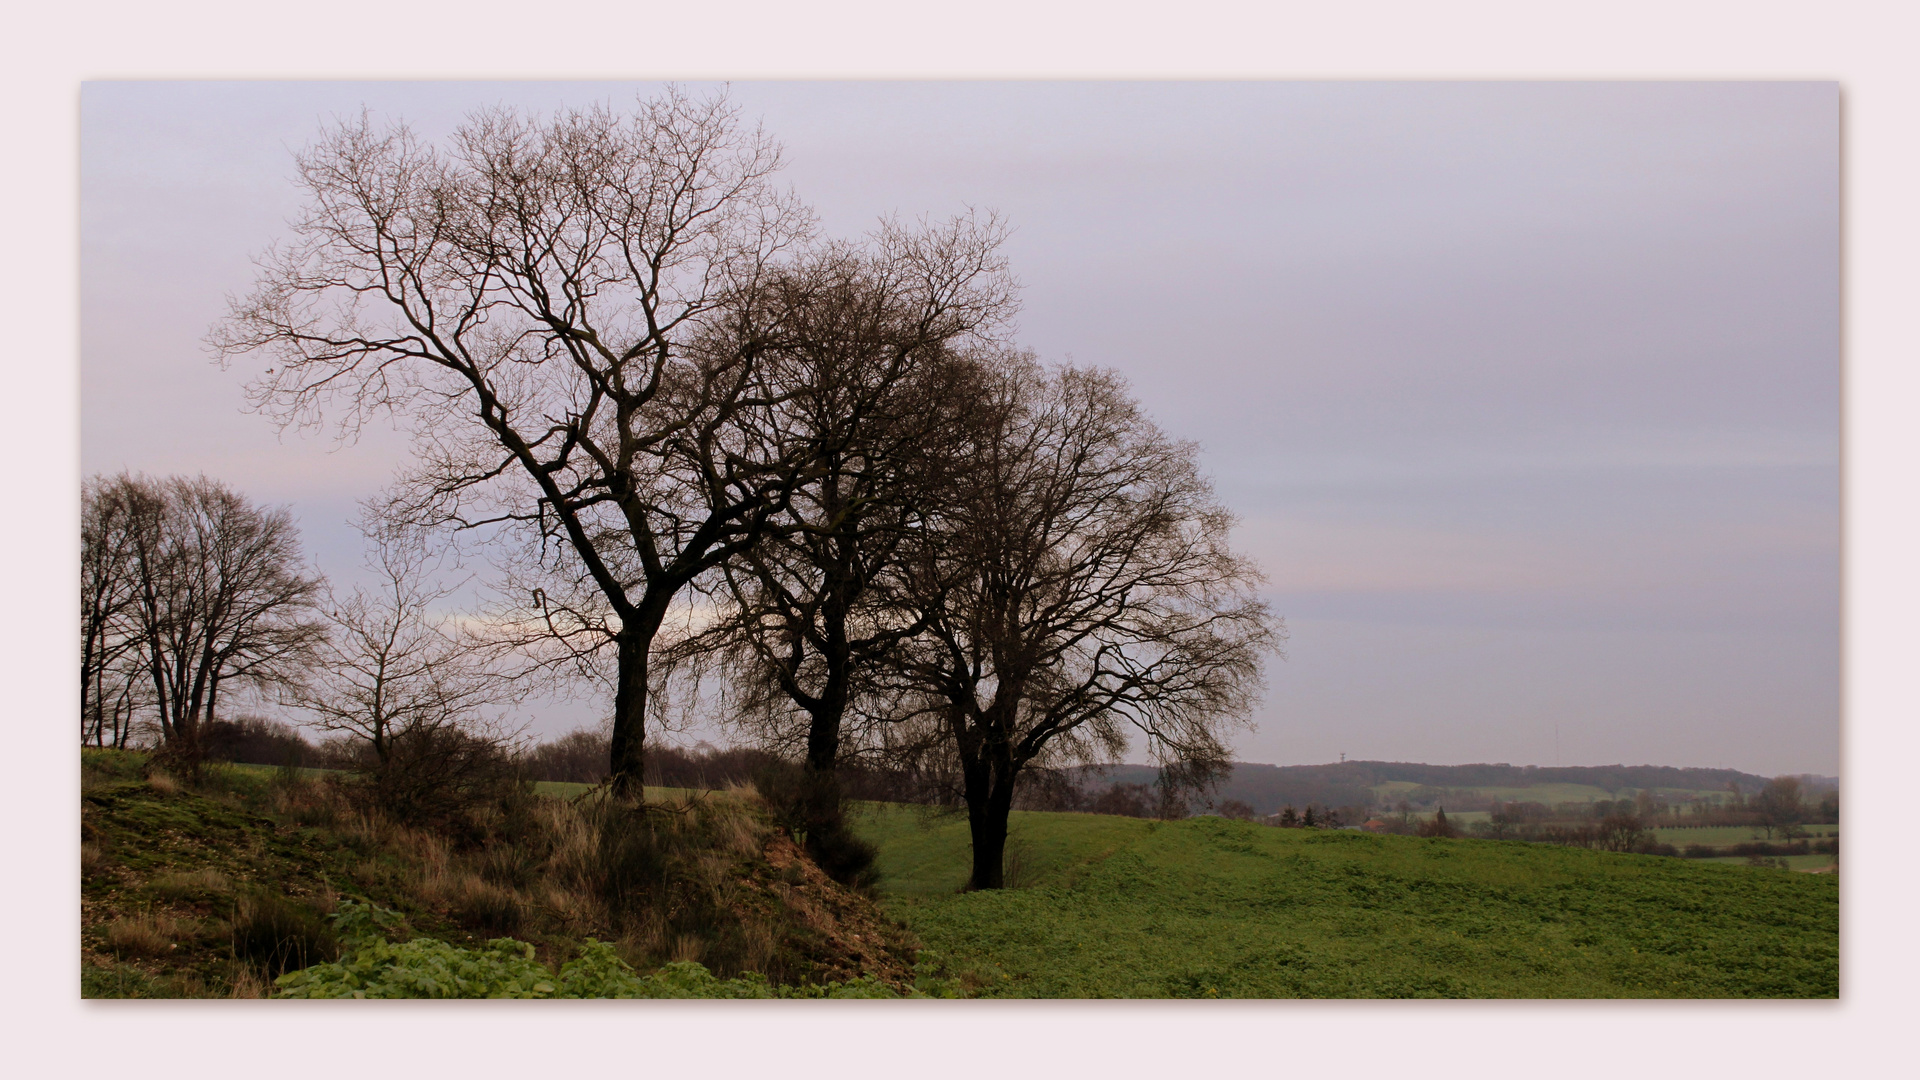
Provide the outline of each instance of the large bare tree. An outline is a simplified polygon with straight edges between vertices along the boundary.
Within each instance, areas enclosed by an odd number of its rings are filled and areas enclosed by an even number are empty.
[[[1227,727],[1243,719],[1260,684],[1263,660],[1283,639],[1283,627],[1253,591],[1261,575],[1227,543],[1233,520],[1198,469],[1196,447],[1167,438],[1145,417],[1117,375],[1079,368],[1044,369],[1025,357],[1006,356],[978,368],[964,469],[956,471],[950,501],[922,534],[909,597],[921,632],[896,670],[902,686],[921,695],[923,722],[936,726],[958,758],[973,840],[972,888],[1001,887],[1008,817],[1021,771],[1034,762],[1115,761],[1137,737],[1154,758],[1191,769],[1225,760]]]
[[[334,129],[297,159],[307,203],[290,243],[267,253],[255,292],[238,301],[212,338],[225,357],[266,349],[275,363],[254,385],[255,403],[285,423],[319,423],[332,416],[346,436],[377,412],[410,418],[420,451],[403,506],[412,520],[468,527],[497,524],[563,557],[562,575],[590,588],[596,619],[574,629],[615,654],[611,764],[617,792],[637,798],[642,781],[651,647],[676,598],[695,579],[758,541],[812,450],[739,435],[748,416],[778,401],[758,358],[783,313],[768,287],[785,254],[810,236],[809,214],[770,184],[779,151],[721,99],[697,100],[672,90],[624,115],[600,107],[537,120],[504,109],[473,114],[442,148],[424,144],[402,125],[378,130],[366,117]]]
[[[814,446],[815,458],[762,542],[724,565],[703,586],[719,612],[687,647],[725,658],[736,715],[776,744],[800,749],[808,772],[833,774],[840,753],[843,723],[881,656],[920,628],[895,598],[901,556],[940,498],[950,472],[967,466],[956,453],[957,418],[965,403],[965,349],[980,346],[1012,305],[994,223],[959,219],[935,230],[884,229],[868,251],[836,250],[790,282],[788,331],[766,360],[785,392],[767,434],[783,441]]]

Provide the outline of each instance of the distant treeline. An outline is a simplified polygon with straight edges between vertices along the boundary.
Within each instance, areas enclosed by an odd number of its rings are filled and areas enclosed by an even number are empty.
[[[1636,766],[1539,767],[1504,764],[1435,765],[1368,761],[1353,761],[1334,764],[1287,766],[1235,763],[1229,776],[1212,792],[1217,801],[1234,800],[1252,807],[1257,815],[1271,815],[1288,806],[1368,807],[1378,802],[1372,789],[1381,783],[1400,782],[1422,785],[1402,796],[1417,809],[1431,809],[1440,804],[1456,811],[1491,809],[1493,797],[1479,793],[1484,789],[1523,788],[1547,784],[1580,784],[1615,792],[1667,789],[1730,791],[1729,784],[1750,795],[1765,785],[1770,778],[1736,770],[1642,765]],[[1088,771],[1120,783],[1153,785],[1159,772],[1153,766],[1123,765]],[[1803,779],[1810,792],[1838,787],[1832,778],[1810,777]]]
[[[1419,824],[1375,798],[1373,785],[1401,780],[1424,785],[1404,794],[1413,809],[1492,810],[1494,820],[1474,826],[1474,835],[1611,847],[1618,843],[1601,821],[1633,818],[1638,829],[1666,825],[1762,825],[1762,815],[1749,798],[1770,783],[1767,778],[1728,769],[1687,769],[1661,766],[1519,767],[1504,764],[1440,766],[1412,763],[1350,762],[1311,767],[1237,763],[1212,787],[1174,776],[1164,783],[1159,768],[1139,765],[1038,769],[1023,777],[1015,799],[1019,809],[1088,812],[1140,817],[1182,817],[1209,809],[1235,816],[1276,818],[1286,810],[1317,808],[1321,823],[1359,824],[1378,814],[1398,831],[1414,831]],[[656,786],[709,789],[748,784],[787,762],[765,749],[656,744],[650,749],[645,782]],[[255,716],[212,724],[207,736],[210,759],[245,763],[340,768],[343,748],[309,742],[288,725]],[[595,784],[608,777],[608,734],[583,729],[527,747],[517,758],[526,780]],[[959,805],[958,776],[870,767],[851,761],[840,769],[841,790],[850,799]],[[1502,803],[1477,794],[1475,788],[1514,788],[1553,783],[1582,784],[1614,791],[1668,789],[1729,791],[1726,802],[1682,808],[1648,797],[1576,804]],[[1837,802],[1820,778],[1806,778],[1806,823],[1837,821]],[[1649,838],[1637,838],[1627,848],[1644,850]]]

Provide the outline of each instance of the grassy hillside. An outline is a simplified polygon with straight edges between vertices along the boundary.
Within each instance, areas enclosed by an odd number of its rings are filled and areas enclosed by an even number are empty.
[[[114,751],[82,751],[82,995],[89,997],[264,997],[276,975],[337,957],[340,944],[325,917],[352,899],[399,913],[396,940],[426,938],[469,949],[506,935],[531,944],[540,963],[554,967],[580,954],[589,938],[613,943],[621,959],[645,973],[674,961],[698,961],[722,976],[754,971],[783,986],[824,985],[866,975],[899,990],[911,983],[914,942],[867,899],[831,882],[768,821],[757,800],[722,794],[686,800],[665,789],[648,789],[653,810],[615,813],[538,794],[447,832],[401,826],[364,810],[338,786],[318,777],[243,766],[209,766],[197,785],[148,770],[144,755]]]
[[[968,847],[965,820],[897,806],[865,810],[858,827],[881,847],[884,905],[986,997],[1343,997],[1362,996],[1553,997],[1833,997],[1838,993],[1838,894],[1836,877],[1508,842],[1376,836],[1355,832],[1279,829],[1209,817],[1169,823],[1081,814],[1015,813],[1010,863],[1015,889],[962,894]]]

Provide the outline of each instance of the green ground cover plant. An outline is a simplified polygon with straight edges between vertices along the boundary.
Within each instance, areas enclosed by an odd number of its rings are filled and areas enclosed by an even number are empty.
[[[539,962],[533,945],[510,938],[494,939],[477,948],[462,948],[437,939],[417,937],[397,944],[387,938],[404,924],[394,912],[348,901],[330,918],[344,951],[340,959],[290,972],[276,980],[276,998],[387,998],[689,998],[724,999],[958,997],[957,981],[937,976],[930,958],[917,965],[915,984],[902,993],[870,975],[820,984],[776,986],[756,971],[721,980],[697,962],[676,960],[645,976],[624,961],[611,943],[588,939],[574,957],[555,967]]]
[[[956,893],[964,874],[965,822],[904,808],[870,808],[857,820],[879,847],[886,909],[942,954],[978,995],[1016,997],[1834,997],[1838,991],[1838,891],[1836,877],[1503,841],[1421,839],[1337,830],[1278,829],[1217,818],[1164,822],[1074,814],[1015,814],[1025,887],[993,892]]]

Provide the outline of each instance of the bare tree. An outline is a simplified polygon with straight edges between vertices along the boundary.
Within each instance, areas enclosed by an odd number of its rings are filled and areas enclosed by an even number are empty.
[[[364,740],[381,766],[391,761],[393,741],[433,728],[472,729],[485,720],[485,710],[508,699],[510,687],[485,661],[486,653],[461,639],[451,614],[435,610],[457,587],[445,582],[446,554],[432,550],[419,530],[383,523],[367,512],[360,524],[371,545],[366,562],[375,579],[372,587],[356,587],[344,596],[328,590],[323,607],[331,633],[316,648],[311,674],[291,689],[290,702],[313,716],[315,727]]]
[[[975,342],[1011,307],[994,223],[959,219],[940,229],[911,232],[889,226],[870,251],[839,250],[785,280],[788,332],[764,360],[784,393],[768,434],[782,442],[814,446],[814,461],[760,543],[719,567],[706,588],[721,613],[688,647],[721,655],[735,691],[735,713],[775,744],[801,748],[807,772],[831,778],[841,752],[844,720],[870,687],[864,673],[920,626],[895,598],[902,554],[937,502],[949,473],[964,466],[952,444],[964,391],[956,348]],[[823,797],[829,813],[837,813],[838,798],[829,790]]]
[[[1805,819],[1805,810],[1801,783],[1796,776],[1778,776],[1767,782],[1752,802],[1753,809],[1757,811],[1759,822],[1771,841],[1775,829],[1788,829]]]
[[[190,763],[198,760],[200,730],[215,717],[222,690],[232,684],[266,687],[289,679],[302,668],[320,632],[310,613],[320,581],[305,574],[293,518],[285,509],[256,507],[228,487],[205,477],[151,481],[123,476],[114,481],[131,508],[127,548],[134,593],[129,619],[139,643],[140,663],[151,685],[161,733],[169,749]]]
[[[542,592],[526,615],[583,647],[615,654],[611,767],[619,793],[637,798],[642,784],[651,646],[676,599],[693,580],[757,542],[812,450],[739,436],[742,414],[769,408],[779,397],[760,369],[760,350],[782,331],[777,291],[765,288],[784,253],[811,235],[810,215],[768,182],[780,159],[770,139],[742,128],[724,99],[697,101],[674,90],[622,117],[600,107],[539,121],[502,109],[473,114],[443,150],[422,144],[403,126],[378,131],[366,117],[330,132],[297,162],[308,201],[291,245],[269,251],[255,293],[237,302],[212,338],[224,358],[264,348],[277,362],[254,385],[255,404],[285,423],[317,424],[336,405],[343,437],[377,412],[409,415],[421,453],[409,483],[411,520],[467,527],[497,524],[557,557],[561,573],[590,591],[571,625]]]
[[[1048,372],[1022,356],[980,366],[965,469],[957,472],[952,501],[923,533],[908,599],[924,628],[897,670],[901,683],[922,695],[922,717],[939,726],[960,759],[973,843],[972,888],[1001,888],[1009,809],[1021,770],[1033,762],[1116,760],[1136,734],[1160,761],[1203,773],[1227,759],[1223,727],[1245,717],[1259,683],[1264,655],[1278,646],[1284,631],[1252,589],[1260,574],[1227,546],[1231,519],[1197,469],[1195,446],[1170,440],[1149,423],[1116,375],[1070,367]]]
[[[133,617],[137,595],[133,555],[137,516],[147,511],[145,491],[128,477],[107,478],[95,476],[83,486],[81,533],[81,711],[83,744],[124,746],[128,737],[140,670],[134,661],[142,641]]]

